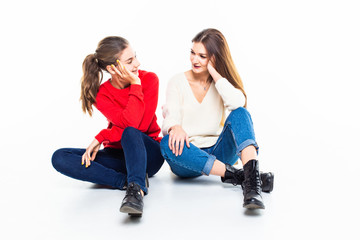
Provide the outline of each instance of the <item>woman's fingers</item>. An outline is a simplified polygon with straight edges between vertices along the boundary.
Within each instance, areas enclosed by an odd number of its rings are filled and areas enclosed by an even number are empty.
[[[179,148],[180,142],[180,138],[178,138],[177,140],[176,138],[175,145],[175,156],[178,156],[179,154]]]
[[[129,74],[126,68],[122,64],[118,59],[117,61],[118,65],[118,69],[122,75],[122,77],[125,77],[129,75]]]
[[[173,153],[174,155],[175,153],[175,142],[176,140],[174,136],[173,135],[171,142],[171,149]]]
[[[97,141],[99,140],[94,139],[85,152],[82,156],[82,165],[86,164],[85,165],[86,168],[90,166],[92,160],[93,161],[94,161],[101,144]]]
[[[96,151],[94,150],[91,157],[91,161],[94,161],[96,156],[98,152],[96,149]]]
[[[84,165],[85,163],[85,167],[88,167],[89,163],[90,159],[91,160],[88,149],[87,149],[83,155],[82,156],[81,164]]]
[[[186,139],[185,137],[187,147],[190,148],[189,138],[187,134],[186,137]]]
[[[86,165],[85,166],[86,168],[90,166],[91,162],[91,161],[90,157],[89,159],[86,159]]]
[[[180,142],[179,155],[181,155],[183,151],[184,145],[184,139],[181,139]]]
[[[92,149],[89,149],[85,152],[87,152],[87,157],[86,155],[87,158],[85,159],[91,159],[90,153],[92,152]]]
[[[82,159],[81,164],[84,165],[86,152],[82,155]]]
[[[116,67],[112,64],[111,66],[112,68],[115,72],[117,74],[122,78],[123,78],[123,73],[118,70],[120,69]]]
[[[170,134],[169,136],[168,145],[170,150],[172,150],[172,138]]]

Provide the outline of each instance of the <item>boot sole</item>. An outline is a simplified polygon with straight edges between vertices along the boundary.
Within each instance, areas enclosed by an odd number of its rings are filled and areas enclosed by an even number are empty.
[[[245,205],[243,207],[250,210],[255,209],[265,209],[265,207],[263,206],[258,205],[253,203]]]
[[[125,204],[127,205],[122,205],[120,209],[120,212],[124,213],[128,213],[128,215],[137,217],[141,217],[142,215],[142,210],[136,208],[132,206]]]

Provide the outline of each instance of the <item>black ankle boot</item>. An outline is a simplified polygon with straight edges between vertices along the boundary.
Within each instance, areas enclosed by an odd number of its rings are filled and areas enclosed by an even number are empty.
[[[120,208],[120,212],[127,213],[132,216],[136,216],[140,217],[142,216],[143,208],[143,197],[141,193],[141,189],[139,185],[135,183],[131,182],[127,187],[126,194],[123,200]]]
[[[228,164],[226,164],[226,169],[224,177],[221,177],[221,181],[224,183],[230,183],[234,185],[242,185],[242,184],[244,180],[244,170],[242,169],[237,169],[234,167]],[[260,172],[261,184],[261,188],[263,192],[267,192],[270,193],[273,189],[274,176],[273,172],[265,173]]]
[[[261,183],[258,162],[257,160],[251,160],[245,164],[244,167],[244,178],[245,178],[242,185],[244,198],[244,202],[243,207],[247,208],[248,209],[264,209],[265,207],[262,201],[261,192]]]

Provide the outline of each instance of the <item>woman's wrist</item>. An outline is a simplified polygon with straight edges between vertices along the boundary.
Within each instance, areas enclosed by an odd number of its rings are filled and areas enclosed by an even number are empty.
[[[134,84],[141,85],[141,81],[140,78],[137,78],[133,80],[133,82],[132,80],[130,84]]]
[[[211,63],[209,63],[208,68],[209,73],[215,82],[216,83],[219,79],[223,78],[213,66]]]
[[[169,135],[170,133],[173,129],[173,127],[170,127],[167,132],[168,132]]]
[[[224,78],[216,71],[212,72],[214,73],[210,73],[212,77],[215,82],[216,83],[219,79]]]
[[[171,131],[178,127],[181,127],[181,125],[175,125],[171,127],[168,129],[168,133],[169,135]]]

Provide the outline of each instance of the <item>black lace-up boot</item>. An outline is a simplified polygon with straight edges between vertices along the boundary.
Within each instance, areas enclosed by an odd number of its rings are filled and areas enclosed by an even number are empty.
[[[143,197],[141,193],[141,189],[139,185],[135,183],[131,182],[133,183],[128,184],[126,192],[126,194],[123,200],[120,208],[120,212],[127,213],[132,216],[142,217],[143,207]]]
[[[244,170],[242,169],[238,169],[228,164],[224,164],[226,165],[226,169],[224,177],[221,177],[221,181],[224,183],[230,183],[234,185],[242,185],[242,184],[244,180]],[[261,188],[263,192],[265,192],[270,193],[273,189],[274,175],[272,172],[264,173],[260,172],[261,184]]]
[[[259,164],[257,160],[254,159],[249,161],[244,165],[244,180],[242,184],[244,198],[244,202],[243,207],[247,208],[248,209],[264,209],[265,207],[262,201],[261,192],[261,183],[259,169]]]

